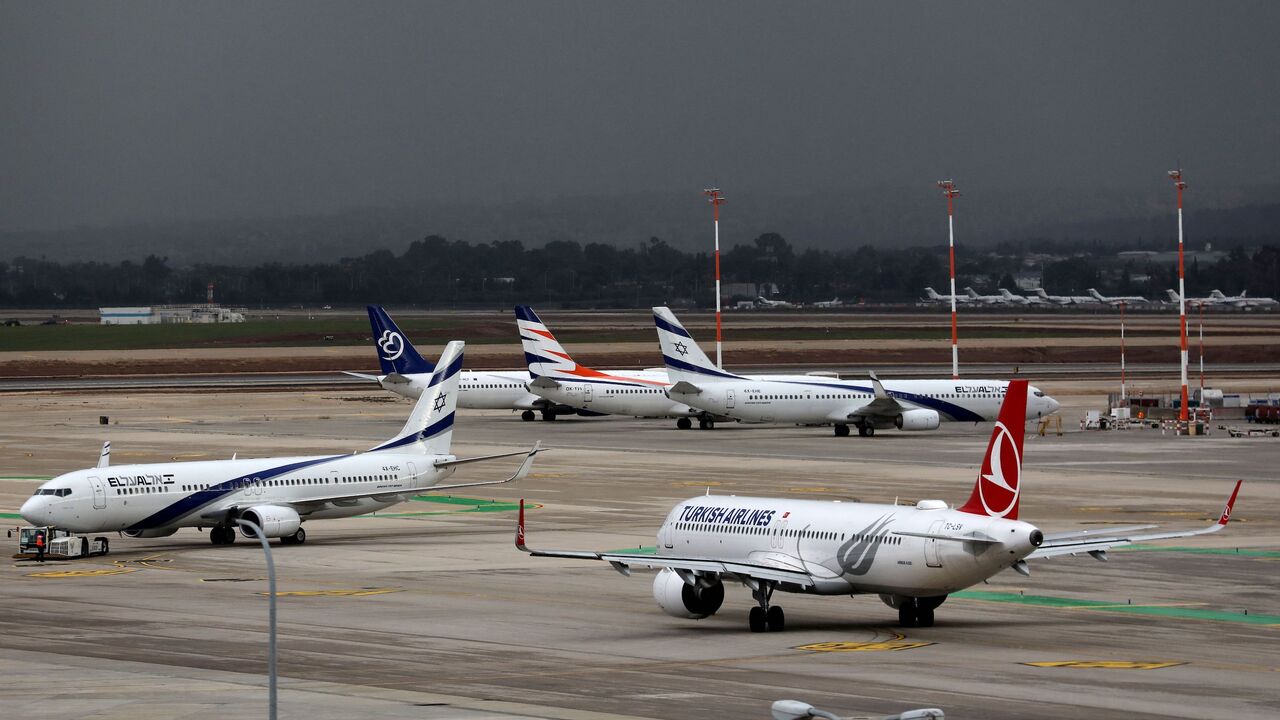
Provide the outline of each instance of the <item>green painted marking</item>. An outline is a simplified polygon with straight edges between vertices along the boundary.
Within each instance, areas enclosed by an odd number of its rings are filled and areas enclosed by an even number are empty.
[[[511,512],[519,509],[519,503],[452,496],[441,496],[424,495],[412,497],[413,501],[433,503],[451,506],[457,509],[429,511],[366,514],[358,517],[379,517],[383,518],[410,517],[416,517],[464,513]]]
[[[1123,548],[1116,548],[1115,552],[1151,551],[1178,552],[1194,554],[1239,556],[1246,557],[1280,558],[1280,551],[1233,548],[1213,548],[1182,546],[1156,546],[1137,544]]]
[[[20,475],[18,476],[0,476],[0,481],[32,481],[36,480],[45,481],[52,479],[52,476],[24,476]]]
[[[22,519],[22,515],[15,513],[0,513],[0,518],[11,519]]]
[[[657,550],[656,546],[643,546],[638,548],[628,548],[609,551],[610,554],[652,555],[657,555]]]
[[[1105,601],[1087,600],[984,591],[963,591],[954,593],[952,597],[997,602],[1008,602],[1036,606],[1069,609],[1097,610],[1183,619],[1209,620],[1264,625],[1280,625],[1280,615],[1258,614],[1249,614],[1204,608],[1143,605],[1130,605]]]

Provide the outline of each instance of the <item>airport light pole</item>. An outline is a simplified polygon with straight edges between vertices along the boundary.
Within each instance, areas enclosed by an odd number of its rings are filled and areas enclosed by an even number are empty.
[[[723,369],[722,358],[721,288],[719,230],[719,206],[727,202],[719,188],[708,188],[703,191],[713,208],[714,226],[714,253],[716,328],[716,366]]]
[[[1180,339],[1180,379],[1181,383],[1179,421],[1185,424],[1188,420],[1188,349],[1184,257],[1183,209],[1183,191],[1186,187],[1180,167],[1167,173],[1176,188],[1177,198],[1178,240],[1179,311]]]
[[[236,523],[245,529],[251,532],[253,537],[259,539],[264,551],[268,573],[269,589],[269,634],[268,657],[269,687],[269,720],[277,720],[277,629],[276,582],[273,561],[269,542],[262,530],[256,523],[245,519],[237,518]]]
[[[1122,405],[1126,404],[1127,396],[1126,390],[1125,337],[1125,315],[1126,303],[1122,301],[1119,305],[1120,311],[1120,361],[1121,379],[1120,377],[1121,390],[1120,397]]]
[[[1198,302],[1199,328],[1199,386],[1200,388],[1199,401],[1202,407],[1205,402],[1204,389],[1204,319],[1204,302]]]
[[[952,379],[959,379],[958,368],[957,306],[956,299],[956,280],[954,242],[954,199],[960,195],[952,180],[937,181],[938,186],[942,188],[947,199],[949,236],[950,295],[951,305],[951,339],[952,361]]]

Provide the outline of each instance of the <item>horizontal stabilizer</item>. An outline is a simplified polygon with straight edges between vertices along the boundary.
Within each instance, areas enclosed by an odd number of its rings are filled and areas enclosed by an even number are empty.
[[[343,371],[344,374],[360,379],[375,382],[379,382],[379,376],[349,371]]]
[[[702,394],[702,389],[695,385],[686,381],[679,381],[670,387],[667,392],[672,393],[690,395]]]
[[[562,384],[556,380],[549,377],[540,375],[530,382],[528,386],[544,389],[552,389],[560,386]]]

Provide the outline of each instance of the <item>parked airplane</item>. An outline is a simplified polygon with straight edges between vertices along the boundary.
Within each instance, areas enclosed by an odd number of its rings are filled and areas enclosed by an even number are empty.
[[[555,404],[593,413],[643,417],[677,418],[677,428],[690,429],[694,416],[704,423],[711,418],[710,414],[669,398],[665,391],[669,385],[667,371],[663,370],[622,370],[602,371],[577,364],[531,307],[518,305],[515,310],[519,332],[531,380],[527,386],[529,391]]]
[[[1234,296],[1226,296],[1220,290],[1214,289],[1209,296],[1210,303],[1213,304],[1243,308],[1270,307],[1280,304],[1275,299],[1268,297],[1247,297],[1247,291],[1242,291],[1240,295]]]
[[[983,304],[1005,304],[1009,301],[1001,294],[992,295],[984,295],[977,293],[977,291],[970,287],[963,288],[971,302]]]
[[[428,385],[435,367],[421,356],[414,346],[381,306],[371,305],[367,307],[382,375],[373,375],[351,372],[345,374],[376,382],[385,389],[411,399],[417,399]],[[565,405],[557,405],[529,391],[526,386],[532,378],[526,371],[462,371],[458,406],[467,409],[501,409],[520,410],[523,421],[535,420],[535,412],[540,412],[544,420],[552,420],[558,414],[573,414],[576,409]]]
[[[845,303],[837,297],[828,301],[818,301],[813,303],[813,307],[818,308],[831,308],[842,307]]]
[[[788,301],[778,301],[770,300],[762,296],[758,296],[755,300],[757,307],[768,309],[792,309],[798,306]]]
[[[724,371],[711,362],[694,339],[667,307],[654,307],[654,315],[666,367],[673,385],[667,390],[670,398],[710,413],[749,422],[780,422],[810,425],[833,424],[836,436],[848,436],[850,424],[863,436],[873,435],[876,429],[935,430],[943,420],[980,422],[995,419],[1008,382],[992,380],[903,380],[884,385],[872,373],[870,383],[811,376],[767,377],[746,377]],[[1027,405],[1028,419],[1054,412],[1060,404],[1034,388],[1034,401]]]
[[[1040,302],[1039,298],[1033,298],[1012,293],[1009,289],[1001,288],[999,292],[1001,297],[1007,302],[1011,304],[1016,304],[1027,305]]]
[[[355,516],[390,507],[423,492],[506,483],[526,476],[539,449],[463,459],[449,453],[465,343],[449,342],[434,373],[403,428],[392,438],[363,453],[305,457],[289,457],[109,466],[108,450],[105,446],[98,467],[70,472],[46,482],[21,506],[22,517],[35,526],[52,526],[76,532],[119,531],[130,537],[149,538],[170,536],[183,527],[209,528],[213,544],[232,544],[238,519],[248,520],[261,527],[265,535],[289,544],[305,543],[304,521]],[[505,480],[441,485],[459,465],[519,455],[525,458],[517,472]]]
[[[1078,305],[1097,304],[1098,300],[1090,296],[1070,296],[1050,295],[1042,288],[1036,288],[1034,291],[1039,298],[1049,303],[1060,305]]]
[[[1121,304],[1132,305],[1149,303],[1146,298],[1139,296],[1104,296],[1100,292],[1093,288],[1086,290],[1090,296],[1099,302],[1107,305],[1116,306]]]
[[[925,287],[926,296],[924,299],[931,302],[948,304],[952,302],[953,295],[940,295],[931,287]],[[961,295],[957,294],[953,297],[957,304],[963,304],[971,302],[971,298],[967,295]]]
[[[991,437],[981,469],[967,503],[954,511],[943,500],[922,500],[911,506],[757,497],[699,495],[677,504],[658,529],[656,555],[564,550],[539,550],[528,547],[522,500],[515,540],[516,547],[532,556],[603,560],[628,577],[633,567],[659,568],[652,593],[661,610],[675,618],[700,619],[716,614],[723,602],[726,583],[741,582],[757,601],[748,617],[751,631],[782,631],[786,621],[781,607],[770,603],[775,591],[838,596],[874,593],[897,612],[903,627],[928,627],[934,624],[934,611],[952,593],[982,582],[1008,568],[1029,576],[1027,560],[1084,553],[1105,561],[1110,547],[1217,532],[1227,525],[1241,482],[1236,486],[1216,523],[1205,528],[1140,534],[1154,526],[1088,529],[1050,534],[1018,519],[1027,381],[1013,380]]]

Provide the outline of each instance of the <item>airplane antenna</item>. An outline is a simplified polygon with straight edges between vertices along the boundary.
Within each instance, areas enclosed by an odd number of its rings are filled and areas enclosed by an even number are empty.
[[[1180,398],[1181,402],[1179,413],[1180,432],[1184,434],[1188,432],[1188,349],[1184,260],[1183,205],[1183,191],[1187,186],[1183,179],[1180,167],[1167,173],[1175,186],[1177,198],[1178,239],[1179,314],[1180,340]]]
[[[721,290],[720,258],[719,239],[719,206],[727,202],[719,188],[708,188],[703,191],[713,208],[714,224],[714,257],[716,325],[716,364],[717,368],[723,369],[722,356]]]
[[[960,195],[952,180],[943,180],[936,183],[942,189],[947,200],[949,236],[950,291],[951,309],[951,339],[952,361],[952,379],[958,379],[958,350],[957,327],[955,255],[954,250],[954,227],[953,223],[954,211],[954,199]]]

